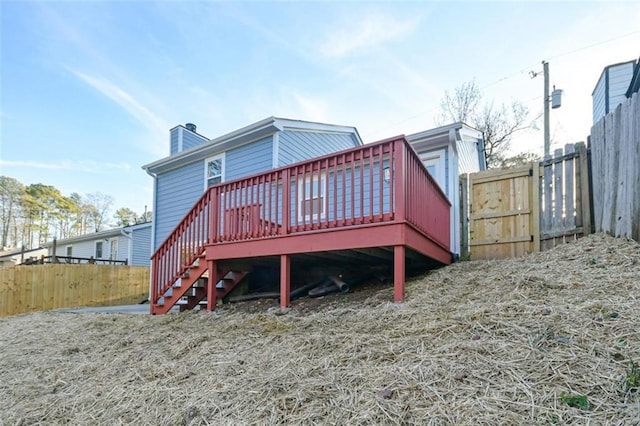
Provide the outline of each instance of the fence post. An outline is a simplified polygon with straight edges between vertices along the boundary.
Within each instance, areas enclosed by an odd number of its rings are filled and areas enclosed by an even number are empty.
[[[578,154],[578,163],[579,177],[580,181],[578,182],[581,202],[581,206],[577,206],[575,207],[581,209],[582,221],[583,235],[587,235],[592,232],[591,211],[591,206],[592,200],[590,196],[589,185],[590,178],[589,173],[587,150],[583,142],[579,142],[575,146],[576,153]]]
[[[460,243],[461,249],[461,259],[469,259],[469,226],[468,217],[469,213],[468,206],[468,174],[461,174],[459,180],[460,208],[460,219],[461,239]]]
[[[540,166],[538,162],[530,162],[531,172],[531,208],[531,231],[533,238],[533,244],[532,251],[535,252],[541,251],[541,247],[540,212],[541,207],[540,180]]]
[[[52,263],[58,263],[57,254],[57,240],[54,236],[53,241],[53,248],[52,259]]]
[[[396,222],[405,220],[405,192],[406,184],[405,186],[406,176],[406,152],[403,140],[396,140],[394,143],[394,160],[395,160],[393,176],[394,194],[395,198],[394,203],[394,218]]]
[[[282,193],[282,228],[284,232],[284,236],[290,234],[291,222],[291,181],[290,177],[291,173],[291,169],[288,168],[282,171],[283,176],[282,177],[283,186]],[[295,203],[299,202],[296,198]]]

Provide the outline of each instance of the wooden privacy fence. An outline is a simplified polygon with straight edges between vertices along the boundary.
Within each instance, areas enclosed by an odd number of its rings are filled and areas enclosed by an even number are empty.
[[[596,232],[604,231],[616,236],[625,236],[640,241],[640,94],[636,93],[595,124],[591,130],[590,143],[592,154],[592,168],[594,219]]]
[[[554,156],[539,163],[532,163],[523,167],[485,171],[461,177],[461,193],[465,194],[468,183],[468,209],[463,202],[462,221],[463,237],[466,233],[464,225],[468,222],[468,240],[470,259],[484,259],[513,257],[536,251],[549,249],[558,244],[591,233],[591,214],[590,207],[588,153],[583,142],[554,151]],[[467,245],[463,238],[463,253]]]
[[[149,268],[132,266],[46,264],[29,266],[16,266],[0,268],[0,317],[38,311],[85,306],[104,306],[121,304],[136,303],[148,297],[149,287]]]

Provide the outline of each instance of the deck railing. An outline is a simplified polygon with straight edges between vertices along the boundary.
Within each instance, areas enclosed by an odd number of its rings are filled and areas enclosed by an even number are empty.
[[[152,303],[162,296],[202,253],[206,244],[221,243],[274,237],[314,231],[387,222],[407,222],[445,248],[449,249],[449,202],[403,136],[355,148],[241,179],[210,187],[153,255]]]
[[[174,284],[196,260],[203,254],[205,246],[209,243],[210,216],[212,201],[212,190],[207,190],[167,238],[159,247],[152,256],[151,293],[151,303],[156,303]]]

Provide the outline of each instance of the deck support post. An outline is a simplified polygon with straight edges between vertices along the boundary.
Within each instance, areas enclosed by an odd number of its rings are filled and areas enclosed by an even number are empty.
[[[398,303],[402,303],[404,300],[405,276],[405,245],[395,245],[394,248],[394,302]]]
[[[217,268],[215,260],[207,260],[208,268],[207,291],[207,305],[206,307],[207,311],[214,311],[217,303],[216,296],[216,287],[218,279]]]
[[[290,255],[282,254],[280,257],[280,305],[283,309],[288,307],[290,303]]]

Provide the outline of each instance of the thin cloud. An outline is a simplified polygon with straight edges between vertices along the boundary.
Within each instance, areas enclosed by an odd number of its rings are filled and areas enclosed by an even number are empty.
[[[320,44],[319,48],[323,55],[329,57],[344,57],[363,50],[374,48],[389,41],[402,38],[413,32],[419,23],[419,19],[415,18],[409,20],[399,19],[391,16],[378,13],[372,13],[363,16],[361,20],[350,26],[345,25],[346,28],[331,32],[329,36]]]
[[[88,85],[97,90],[105,96],[115,102],[142,124],[152,129],[161,128],[168,128],[162,120],[146,107],[141,104],[129,93],[119,87],[115,84],[109,81],[91,76],[82,72],[70,69],[70,71]]]
[[[147,144],[147,148],[153,155],[162,155],[167,154],[155,142],[157,137],[165,136],[166,131],[170,126],[166,123],[152,111],[143,105],[128,92],[111,82],[105,79],[101,79],[73,69],[68,68],[68,70],[86,84],[96,90],[109,99],[115,102],[137,121],[152,132],[149,138],[151,143]]]
[[[81,160],[79,161],[68,161],[68,160],[57,162],[48,163],[42,162],[14,160],[14,161],[0,160],[0,165],[7,167],[14,167],[40,169],[55,170],[71,170],[80,172],[95,173],[97,174],[106,172],[112,170],[130,170],[131,166],[127,163],[106,163],[102,162]]]

